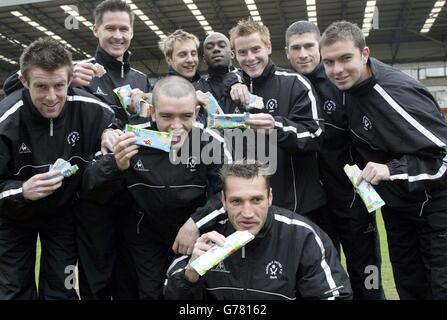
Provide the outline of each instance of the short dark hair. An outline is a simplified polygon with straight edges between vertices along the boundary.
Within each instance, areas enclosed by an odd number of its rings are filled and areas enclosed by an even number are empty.
[[[320,48],[323,46],[331,45],[339,41],[345,41],[349,40],[353,41],[354,45],[361,51],[366,47],[366,42],[363,34],[360,28],[355,24],[344,20],[334,22],[328,26],[321,37],[320,42]]]
[[[40,38],[31,43],[23,52],[20,57],[20,69],[21,73],[26,80],[29,81],[28,75],[31,68],[36,67],[40,68],[46,71],[51,72],[66,66],[70,77],[72,73],[72,54],[58,41],[49,37],[44,38]]]
[[[288,47],[290,37],[294,35],[300,35],[306,33],[312,33],[316,35],[316,40],[319,41],[320,39],[320,31],[317,25],[311,22],[303,20],[299,21],[297,21],[291,24],[286,31],[285,36],[286,47],[287,45]]]
[[[101,25],[103,21],[103,17],[104,13],[109,11],[112,12],[127,12],[129,16],[130,20],[131,26],[133,26],[134,18],[134,14],[129,4],[124,1],[120,0],[105,0],[98,4],[94,10],[94,19],[95,23],[97,26]]]
[[[257,162],[253,163],[250,163],[246,161],[236,162],[232,164],[224,164],[220,171],[220,176],[222,184],[222,189],[225,194],[226,187],[226,181],[228,177],[236,177],[246,179],[253,179],[261,175],[265,180],[267,190],[271,189],[270,188],[270,176],[268,173],[268,169],[266,165],[261,164]]]
[[[196,92],[194,86],[187,80],[182,77],[173,75],[171,76],[167,76],[156,82],[156,83],[152,92],[152,103],[155,109],[158,104],[159,96],[161,95],[169,97],[180,98],[191,95],[195,98],[195,103],[197,106],[197,101]]]

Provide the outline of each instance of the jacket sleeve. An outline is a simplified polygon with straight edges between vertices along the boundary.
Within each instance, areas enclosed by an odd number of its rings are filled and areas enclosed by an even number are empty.
[[[220,194],[222,187],[220,176],[220,170],[223,163],[232,163],[232,156],[226,145],[224,138],[220,136],[218,132],[214,130],[206,129],[205,131],[211,136],[211,142],[208,143],[202,151],[210,155],[210,160],[213,159],[207,166],[207,193],[208,199],[205,205],[199,208],[193,213],[191,217],[196,224],[199,230],[203,230],[214,224],[216,220],[219,220],[227,216],[221,201]],[[214,159],[213,154],[213,150],[220,150],[217,159]]]
[[[278,131],[278,145],[292,154],[319,151],[319,140],[322,135],[323,129],[323,122],[317,96],[312,86],[305,78],[296,73],[296,78],[293,84],[293,88],[290,93],[291,105],[289,114],[285,117],[279,116],[275,116],[275,127]]]
[[[196,283],[192,283],[186,280],[184,275],[186,267],[191,256],[183,255],[184,256],[177,255],[174,259],[167,272],[167,277],[164,288],[164,295],[165,299],[170,300],[203,300],[204,296],[204,280],[201,276]]]
[[[225,92],[227,92],[228,96],[229,96],[231,88],[234,84],[239,83],[244,83],[243,80],[241,71],[237,69],[231,71],[226,74],[223,80],[223,84],[225,88]]]
[[[394,137],[390,139],[384,139],[389,143],[388,147],[390,152],[396,157],[387,163],[390,173],[391,180],[398,180],[405,181],[410,192],[423,190],[427,187],[441,185],[445,187],[447,183],[447,124],[444,119],[435,100],[425,88],[419,87],[399,87],[398,90],[386,89],[376,85],[374,88],[384,100],[384,104],[388,109],[388,115],[381,127],[383,136]]]
[[[5,93],[5,95],[8,95],[15,91],[23,88],[23,85],[19,79],[20,71],[16,71],[18,72],[15,72],[6,79],[3,86],[3,89]]]
[[[122,188],[122,185],[124,181],[124,174],[118,168],[113,154],[98,155],[85,169],[83,174],[83,178],[81,194],[82,198],[90,199],[104,204],[111,200]]]
[[[16,220],[20,220],[20,215],[26,211],[28,213],[32,208],[30,205],[32,202],[24,198],[22,189],[23,181],[12,179],[13,175],[8,169],[8,164],[10,161],[10,154],[9,149],[1,136],[0,139],[0,151],[1,149],[0,158],[0,217],[14,218]]]
[[[352,289],[347,275],[341,266],[337,252],[328,236],[314,224],[308,224],[311,228],[312,232],[308,232],[304,240],[299,240],[304,244],[296,277],[297,281],[296,286],[297,291],[303,299],[335,300],[344,299],[352,299]]]

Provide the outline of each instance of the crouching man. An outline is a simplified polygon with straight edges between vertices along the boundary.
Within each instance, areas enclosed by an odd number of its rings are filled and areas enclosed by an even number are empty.
[[[203,234],[197,239],[191,256],[177,257],[168,269],[168,280],[164,289],[165,299],[203,299],[207,298],[224,300],[233,299],[286,299],[290,300],[301,299],[351,299],[352,290],[347,276],[339,262],[337,252],[328,236],[314,224],[302,216],[272,205],[272,190],[269,184],[269,176],[263,174],[264,169],[256,164],[223,165],[221,172],[223,187],[221,199],[229,218],[216,224],[214,230]],[[255,239],[200,277],[187,261],[193,261],[206,252],[215,244],[223,245],[226,237],[238,230],[242,231],[246,230],[255,236]]]

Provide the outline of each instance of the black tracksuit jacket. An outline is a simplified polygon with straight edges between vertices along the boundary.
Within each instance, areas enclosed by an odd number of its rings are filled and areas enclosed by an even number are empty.
[[[209,142],[200,142],[200,153],[207,152],[212,145],[213,150],[221,150],[220,155],[225,159],[220,159],[218,163],[205,164],[203,160],[191,153],[192,143],[189,147],[190,151],[186,163],[172,164],[168,152],[148,147],[141,147],[137,155],[132,157],[129,169],[122,171],[118,169],[114,156],[109,154],[94,162],[87,169],[84,175],[83,191],[93,197],[100,198],[102,194],[111,194],[123,186],[128,189],[134,201],[131,211],[137,214],[144,213],[145,219],[154,231],[160,237],[160,241],[170,246],[174,241],[180,227],[191,217],[199,228],[207,225],[209,220],[222,214],[221,209],[220,195],[221,185],[219,174],[220,167],[224,160],[231,156],[228,151],[224,151],[223,140],[215,131],[208,135],[210,131],[206,130],[205,137],[210,138]],[[189,135],[190,139],[200,140],[200,136],[193,136],[197,132],[204,132],[198,129]]]
[[[308,80],[299,74],[278,67],[270,60],[261,76],[253,80],[244,72],[235,73],[249,88],[252,93],[263,98],[265,108],[259,112],[270,113],[274,118],[278,135],[277,148],[277,169],[271,180],[273,192],[273,204],[301,214],[305,214],[321,207],[326,203],[326,195],[320,180],[316,153],[319,149],[319,141],[322,134],[323,120],[322,122],[317,98]],[[230,88],[232,83],[228,83],[226,88]],[[235,82],[233,77],[230,81]]]
[[[101,133],[112,124],[114,115],[110,107],[82,90],[69,88],[67,100],[59,117],[55,119],[44,119],[33,105],[27,89],[19,89],[0,102],[0,216],[16,220],[23,220],[40,215],[50,214],[57,214],[72,204],[77,192],[80,188],[83,171],[87,163],[93,158],[93,154],[100,149]],[[62,186],[50,196],[34,201],[23,199],[22,186],[25,181],[37,174],[47,172],[49,168],[58,158],[62,158],[79,167],[79,172],[68,178],[64,178]]]
[[[113,91],[113,89],[129,84],[133,89],[137,88],[144,92],[151,92],[151,85],[147,76],[143,73],[135,69],[131,68],[129,60],[130,56],[129,50],[125,53],[122,62],[117,60],[106,52],[99,46],[98,47],[94,58],[82,62],[98,63],[104,66],[107,72],[107,73],[100,78],[96,77],[93,78],[89,86],[81,87],[83,89],[91,93],[104,102],[111,106],[115,113],[117,120],[119,120],[118,124],[121,128],[129,121],[124,109],[121,105],[117,96]]]
[[[211,269],[194,284],[187,281],[184,277],[184,270],[189,260],[189,256],[177,256],[167,271],[168,280],[164,290],[165,299],[201,299],[238,300],[247,299],[258,300],[281,299],[349,299],[353,296],[349,280],[338,259],[338,254],[331,241],[325,233],[309,220],[288,210],[273,206],[269,210],[265,224],[255,239],[226,259],[218,265]],[[214,229],[226,237],[236,231],[227,219],[225,223],[216,223]]]
[[[222,108],[223,104],[221,99],[225,97],[227,90],[224,80],[226,75],[234,69],[233,67],[223,66],[219,66],[215,67],[208,67],[208,78],[201,77],[196,81],[193,84],[196,90],[200,90],[204,92],[210,92],[218,101]]]
[[[447,146],[447,125],[434,98],[423,85],[409,76],[371,57],[368,62],[373,76],[344,92],[350,131],[354,145],[364,160],[364,164],[369,161],[386,164],[390,171],[391,181],[383,181],[375,188],[390,207],[409,208],[423,208],[427,201],[431,203],[430,207],[436,210],[447,208]]]
[[[343,168],[345,164],[353,164],[358,157],[357,151],[352,146],[349,129],[348,119],[343,101],[342,93],[327,79],[323,65],[321,62],[316,69],[311,73],[306,75],[313,85],[320,99],[325,131],[321,143],[321,147],[318,153],[318,157],[320,168],[320,174],[327,194],[329,207],[338,208],[357,206],[363,206],[361,199],[357,195]]]

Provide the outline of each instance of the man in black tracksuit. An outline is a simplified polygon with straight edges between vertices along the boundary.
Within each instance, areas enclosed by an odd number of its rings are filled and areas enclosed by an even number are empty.
[[[123,220],[131,199],[124,189],[116,194],[108,194],[109,199],[104,202],[104,196],[96,198],[83,198],[79,205],[81,209],[77,215],[78,248],[80,255],[79,265],[80,291],[82,299],[135,299],[138,295],[136,284],[137,280],[134,265],[126,243],[123,239]],[[133,21],[134,17],[129,5],[119,0],[108,0],[100,3],[94,11],[95,21],[93,32],[99,43],[94,58],[77,64],[74,69],[76,84],[111,106],[115,112],[117,120],[117,126],[122,128],[126,123],[147,123],[148,119],[136,116],[128,117],[125,111],[113,89],[129,84],[132,88],[131,103],[134,108],[141,98],[149,99],[151,86],[147,76],[138,70],[131,68],[129,60],[130,56],[129,48],[133,34]],[[95,62],[105,67],[106,73],[101,77],[94,77]]]
[[[121,220],[126,211],[130,197],[121,191],[120,196],[110,195],[109,201],[101,200],[99,205],[97,199],[84,199],[80,202],[76,217],[79,257],[79,286],[82,299],[110,299],[111,295],[115,299],[132,299],[137,297],[136,281],[136,277],[133,264],[125,244],[122,240]],[[133,34],[133,15],[129,6],[124,1],[116,0],[108,0],[100,3],[94,12],[95,20],[94,34],[99,43],[94,58],[78,62],[74,66],[74,78],[71,85],[78,87],[94,95],[113,109],[116,115],[114,126],[122,128],[127,123],[142,124],[148,122],[146,118],[136,116],[129,119],[113,89],[128,84],[132,87],[131,104],[135,105],[142,98],[149,99],[150,83],[146,75],[130,66],[130,54],[128,50]],[[4,87],[5,93],[9,94],[22,86],[18,79],[20,71],[7,78]],[[106,69],[106,74],[101,77],[95,77],[96,63],[100,64]],[[101,149],[106,152],[111,148],[110,144],[106,145]],[[112,30],[121,30],[114,34]]]
[[[345,164],[354,164],[357,152],[352,147],[350,140],[347,115],[343,106],[341,93],[336,88],[326,77],[323,65],[320,61],[319,44],[320,32],[317,26],[307,21],[298,21],[289,26],[286,32],[286,51],[287,57],[295,70],[306,76],[310,80],[319,96],[323,111],[323,117],[325,121],[325,130],[318,157],[321,176],[328,199],[328,204],[318,221],[318,225],[330,236],[334,243],[341,242],[347,263],[347,268],[354,294],[354,299],[383,299],[384,295],[380,279],[380,272],[381,262],[379,236],[377,231],[374,213],[370,214],[348,179],[343,169]],[[367,279],[371,278],[367,268],[375,265],[378,276],[371,284]]]
[[[208,66],[208,77],[202,77],[197,81],[193,83],[195,88],[205,93],[208,92],[214,96],[225,113],[240,113],[243,109],[240,105],[229,98],[227,93],[228,89],[226,85],[229,82],[228,77],[234,78],[235,76],[230,73],[236,69],[232,66],[232,59],[233,55],[229,39],[224,34],[217,32],[213,32],[206,37],[203,43],[203,58]]]
[[[82,174],[85,166],[99,148],[103,131],[113,123],[114,114],[110,107],[84,91],[69,88],[72,74],[71,55],[59,42],[49,39],[39,39],[26,48],[20,59],[22,75],[20,79],[25,87],[7,96],[0,104],[0,293],[0,299],[77,299],[73,281],[67,281],[68,277],[72,277],[77,258],[74,217],[76,195],[81,185]],[[50,167],[59,157],[79,167],[79,171],[70,177],[64,178],[59,171],[48,172]],[[36,245],[38,233],[41,241],[41,255],[38,294],[34,277]]]
[[[246,122],[253,129],[277,129],[277,153],[269,155],[277,158],[276,173],[272,176],[273,198],[273,204],[307,216],[312,220],[316,221],[318,210],[323,207],[326,202],[325,192],[319,180],[318,164],[316,160],[316,152],[319,147],[319,138],[322,132],[317,100],[310,83],[301,75],[284,70],[275,66],[269,57],[271,47],[268,29],[252,21],[242,20],[230,32],[230,39],[238,61],[243,71],[241,75],[244,83],[248,85],[251,93],[262,97],[265,106],[261,113],[252,114]],[[250,34],[243,33],[244,28],[251,30]]]
[[[199,64],[198,55],[199,46],[200,42],[196,36],[181,29],[178,29],[164,39],[159,41],[159,47],[163,54],[166,62],[169,66],[168,75],[176,75],[184,78],[193,83],[199,80],[200,76],[198,72],[198,68]]]
[[[447,168],[447,126],[433,96],[417,81],[401,72],[370,57],[362,32],[356,25],[345,21],[340,21],[329,26],[322,36],[320,43],[321,54],[327,76],[343,93],[352,142],[361,157],[358,161],[359,166],[363,169],[361,178],[373,184],[387,205],[382,210],[387,232],[390,255],[397,290],[401,299],[447,299],[447,243],[444,238],[447,233],[447,194],[445,169]]]
[[[115,113],[117,118],[120,122],[122,128],[125,124],[129,122],[128,117],[117,96],[113,91],[113,89],[129,84],[134,89],[138,89],[142,92],[146,93],[151,91],[151,85],[147,76],[143,73],[135,69],[131,68],[129,60],[130,56],[130,52],[126,50],[121,61],[112,56],[99,45],[96,50],[95,57],[81,62],[77,64],[78,68],[74,67],[76,72],[81,65],[90,66],[96,63],[102,64],[107,72],[103,77],[93,77],[88,85],[80,86],[81,89],[84,89],[111,106]]]
[[[208,299],[231,300],[249,299],[253,300],[282,299],[292,300],[299,299],[322,299],[331,300],[352,298],[352,292],[348,278],[339,261],[338,254],[329,237],[319,228],[307,219],[288,210],[272,206],[272,190],[269,185],[269,179],[261,173],[259,165],[234,165],[224,166],[221,173],[223,185],[222,200],[228,215],[228,219],[215,224],[211,232],[204,233],[198,238],[191,256],[176,257],[169,268],[164,292],[167,299]],[[192,262],[210,249],[213,244],[224,245],[226,237],[237,231],[248,231],[256,238],[236,252],[206,272],[201,278],[188,262]]]
[[[222,149],[223,139],[215,132],[209,131],[205,133],[193,130],[192,126],[198,110],[194,87],[184,79],[176,76],[170,76],[158,81],[154,88],[151,112],[153,122],[152,130],[169,131],[174,133],[171,153],[151,148],[138,148],[132,133],[121,134],[115,145],[115,155],[106,155],[91,166],[86,172],[83,190],[93,195],[108,192],[113,192],[114,188],[124,185],[132,195],[133,201],[129,218],[125,223],[126,237],[136,264],[139,283],[139,299],[157,299],[161,298],[164,275],[174,253],[190,253],[197,236],[193,233],[189,235],[190,245],[184,245],[185,241],[178,241],[179,229],[183,229],[190,219],[197,230],[215,216],[222,214],[221,203],[217,200],[220,187],[218,172],[224,156],[228,157],[229,152]],[[205,162],[204,154],[208,155],[210,146],[214,150],[212,154],[218,157],[217,161]],[[177,155],[175,150],[179,148],[186,136],[191,144],[184,144]],[[174,158],[183,160],[176,164]]]

